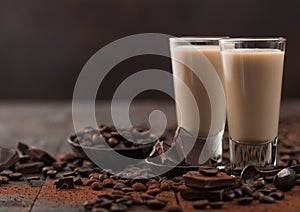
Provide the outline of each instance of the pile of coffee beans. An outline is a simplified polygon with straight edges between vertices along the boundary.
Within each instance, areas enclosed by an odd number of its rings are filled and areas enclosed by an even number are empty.
[[[90,146],[98,148],[106,148],[108,144],[112,148],[119,149],[123,149],[135,147],[140,147],[148,144],[153,143],[158,140],[154,135],[149,133],[149,131],[145,128],[140,127],[128,129],[117,129],[113,126],[107,126],[103,124],[96,129],[92,127],[87,127],[83,130],[75,134],[71,135],[71,140],[76,143],[85,146]]]

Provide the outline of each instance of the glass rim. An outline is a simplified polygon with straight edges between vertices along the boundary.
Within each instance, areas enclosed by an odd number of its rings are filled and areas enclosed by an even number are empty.
[[[242,43],[246,42],[250,43],[257,42],[286,42],[286,38],[284,37],[247,37],[243,38],[224,38],[219,40],[220,44],[233,43]]]
[[[186,43],[184,42],[189,43],[189,42],[196,43],[205,43],[214,42],[218,42],[222,39],[225,39],[230,37],[228,36],[185,36],[181,37],[173,37],[169,38],[169,41],[172,42],[176,42],[181,43],[179,42]]]

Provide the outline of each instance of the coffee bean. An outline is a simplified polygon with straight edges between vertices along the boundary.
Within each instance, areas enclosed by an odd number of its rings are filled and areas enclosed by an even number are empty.
[[[96,207],[100,207],[109,208],[112,206],[112,200],[104,198],[99,198],[101,199],[98,199],[96,206]]]
[[[146,191],[146,186],[144,184],[140,183],[136,183],[132,185],[133,190],[136,191]]]
[[[214,202],[210,202],[210,207],[214,209],[217,209],[222,207],[224,203],[223,201],[218,201]]]
[[[284,168],[286,169],[283,169],[275,175],[274,180],[274,184],[276,187],[278,189],[282,191],[286,191],[290,190],[295,186],[297,177],[296,178],[296,174],[294,170],[289,168]]]
[[[0,175],[3,176],[10,177],[8,176],[14,172],[8,169],[7,169],[2,171],[1,170]]]
[[[96,200],[87,200],[89,201],[85,201],[83,204],[84,208],[88,210],[91,210],[93,207],[97,202]]]
[[[114,185],[114,180],[110,178],[106,178],[108,179],[103,180],[103,187],[108,188],[112,188]]]
[[[132,198],[134,206],[135,205],[143,205],[144,204],[144,200],[142,198],[136,197],[138,198]]]
[[[207,206],[209,205],[209,201],[207,200],[198,200],[193,202],[193,207],[196,209],[203,209]]]
[[[234,192],[237,198],[238,197],[242,197],[243,195],[243,193],[241,189],[238,188],[234,190]]]
[[[47,177],[47,172],[50,170],[54,170],[54,167],[52,166],[46,166],[42,168],[42,175],[43,173],[44,177]]]
[[[259,191],[255,191],[252,195],[252,196],[255,200],[259,200],[260,198],[261,197],[265,195],[263,193]]]
[[[269,196],[263,196],[259,198],[259,201],[262,203],[275,203],[275,199],[273,197]]]
[[[64,161],[55,161],[57,162],[53,162],[52,165],[54,168],[55,169],[59,171],[62,171],[67,165],[68,164]]]
[[[272,192],[276,191],[276,188],[267,188],[258,190],[259,191],[265,195],[267,195],[271,193]]]
[[[77,185],[83,185],[82,179],[80,178],[78,178],[74,180],[74,184]]]
[[[38,176],[30,176],[32,177],[28,177],[25,179],[29,182],[32,180],[40,180],[40,177]]]
[[[128,187],[126,187],[121,190],[126,193],[129,192],[133,192],[134,190],[135,189]]]
[[[0,184],[8,184],[9,182],[9,178],[5,176],[0,176]]]
[[[241,188],[241,192],[242,191],[244,195],[252,196],[253,192],[253,191],[248,185],[244,184]]]
[[[10,179],[8,180],[14,181],[18,180],[22,177],[22,173],[11,173],[12,174],[9,174],[8,178]]]
[[[171,184],[168,182],[162,182],[160,186],[161,190],[167,191],[171,190]]]
[[[260,189],[264,186],[264,182],[261,180],[256,180],[252,185],[254,189]]]
[[[116,183],[113,188],[115,190],[121,190],[127,186],[123,183]]]
[[[102,190],[103,188],[102,184],[99,182],[93,182],[91,185],[91,189],[94,190]]]
[[[120,204],[118,205],[114,205],[110,207],[110,211],[115,212],[123,212],[127,211],[128,208],[124,205]]]
[[[88,180],[83,184],[86,186],[90,186],[95,182],[100,182],[98,180],[94,179],[90,179]]]
[[[218,169],[214,168],[213,169],[209,168],[211,169],[200,169],[199,171],[202,175],[207,176],[216,176],[218,173]]]
[[[148,192],[146,193],[154,196],[160,193],[161,193],[161,189],[157,188],[151,188],[153,189],[149,189],[146,191]]]
[[[155,210],[159,210],[165,207],[166,205],[166,203],[165,202],[154,199],[151,199],[146,201],[146,205],[151,209]]]
[[[112,138],[109,138],[107,142],[108,142],[109,146],[113,148],[114,147],[119,144],[119,142],[116,138],[110,137]]]
[[[74,172],[76,172],[83,177],[88,177],[88,176],[91,171],[91,169],[87,168],[79,168]]]
[[[236,196],[234,192],[229,192],[231,193],[227,193],[224,197],[223,199],[226,201],[232,201],[235,197]]]
[[[51,178],[55,178],[56,174],[57,174],[57,170],[50,170],[47,172],[47,176],[49,176]]]
[[[237,200],[238,202],[238,204],[243,205],[248,205],[252,203],[253,199],[253,197],[242,197]]]
[[[116,200],[116,204],[117,203],[128,206],[129,208],[134,202],[131,197],[122,197],[124,198],[120,198]]]
[[[181,207],[176,205],[172,206],[170,206],[167,208],[165,209],[169,212],[182,212],[183,211]]]
[[[110,194],[104,193],[103,194],[99,194],[97,195],[98,199],[106,198],[107,199],[112,200],[113,198],[114,197]]]
[[[69,172],[67,172],[63,174],[64,177],[77,176],[77,175],[78,174],[73,171]]]
[[[280,200],[284,199],[284,194],[281,192],[273,192],[268,195],[272,197],[276,200]]]

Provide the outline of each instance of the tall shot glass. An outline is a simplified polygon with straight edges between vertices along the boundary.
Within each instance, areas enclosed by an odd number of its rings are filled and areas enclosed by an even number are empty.
[[[227,108],[227,115],[229,134],[230,159],[233,166],[242,168],[248,165],[254,165],[258,167],[264,168],[275,165],[276,161],[277,141],[281,93],[283,71],[286,39],[279,36],[279,38],[239,38],[221,39],[220,44],[224,74],[224,80]]]
[[[189,153],[185,157],[188,164],[193,165],[202,165],[212,160],[217,162],[221,160],[222,154],[222,141],[226,117],[226,109],[224,89],[222,84],[223,78],[223,70],[219,45],[219,40],[226,37],[180,37],[180,38],[170,38],[170,46],[172,61],[172,68],[173,74],[178,128],[177,133],[183,143],[179,145],[183,148],[188,147],[192,143],[189,138],[194,137],[195,142]],[[196,106],[199,114],[194,114],[191,110],[192,106]],[[188,91],[191,93],[195,101],[191,101],[188,97]]]

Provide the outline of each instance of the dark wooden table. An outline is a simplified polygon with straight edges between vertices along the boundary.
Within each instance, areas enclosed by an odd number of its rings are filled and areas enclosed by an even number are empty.
[[[53,155],[70,150],[66,140],[68,136],[73,130],[71,102],[2,102],[0,105],[0,145],[9,148],[15,148],[18,141],[20,141],[44,149]],[[72,191],[56,191],[53,185],[53,181],[49,180],[43,187],[32,187],[25,182],[13,183],[6,185],[1,185],[0,190],[0,211],[83,211],[82,203],[86,200],[96,198],[97,193],[106,191],[93,191],[88,187],[78,187]],[[147,123],[149,113],[154,110],[158,109],[164,112],[168,120],[168,125],[173,126],[176,120],[175,115],[175,109],[173,104],[165,102],[144,101],[132,104],[130,111],[130,117],[133,125],[138,125],[142,123]],[[300,116],[300,101],[290,101],[283,101],[281,109],[281,117]],[[110,112],[110,104],[107,102],[98,102],[96,106],[96,112],[98,123],[102,123],[111,124]],[[289,196],[300,196],[300,187],[298,187],[291,192],[286,194],[287,201],[276,203],[275,210],[285,211],[285,205],[295,204],[295,209],[300,210],[300,205],[296,207],[296,202],[289,201]],[[179,204],[187,211],[193,210],[191,202],[184,201],[180,196],[175,197],[176,194],[172,193],[173,198],[169,199],[169,205],[175,204]],[[261,210],[260,205],[252,205],[243,209],[246,211]],[[59,199],[49,201],[49,190],[59,195]],[[222,211],[229,211],[239,206],[235,205],[224,205]],[[76,197],[76,193],[86,194],[84,199]],[[170,194],[164,192],[159,195],[163,195]]]

